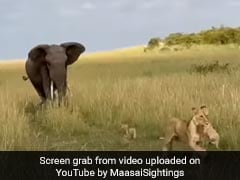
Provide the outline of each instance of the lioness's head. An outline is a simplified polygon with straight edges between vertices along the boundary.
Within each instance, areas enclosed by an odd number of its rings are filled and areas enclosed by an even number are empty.
[[[198,108],[193,107],[192,109],[193,113],[193,117],[192,119],[196,125],[202,125],[204,126],[209,124],[208,114],[209,114],[208,108],[205,106],[200,106],[202,107]]]

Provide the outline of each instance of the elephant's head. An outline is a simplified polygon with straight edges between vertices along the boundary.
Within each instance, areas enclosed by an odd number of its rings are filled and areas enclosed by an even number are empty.
[[[42,78],[46,78],[43,80],[49,85],[52,81],[54,86],[54,87],[57,91],[60,98],[61,98],[66,94],[67,82],[67,66],[72,64],[77,60],[81,53],[85,52],[85,48],[82,44],[73,42],[68,42],[70,43],[64,43],[60,45],[39,45],[34,48],[29,52],[28,57],[32,61],[39,67],[40,67],[39,70],[42,75]],[[49,95],[45,95],[48,96],[49,98]]]

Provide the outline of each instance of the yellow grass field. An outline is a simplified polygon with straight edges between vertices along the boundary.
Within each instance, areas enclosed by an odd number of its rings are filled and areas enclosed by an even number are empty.
[[[162,52],[156,51],[144,53],[142,46],[107,52],[86,54],[81,57],[78,62],[69,67],[69,84],[73,94],[68,107],[46,107],[39,110],[36,105],[40,100],[30,82],[24,82],[21,77],[25,74],[24,61],[4,62],[0,60],[0,150],[161,150],[163,141],[158,138],[163,136],[167,121],[173,116],[189,120],[192,114],[191,107],[205,105],[209,107],[209,119],[220,134],[220,150],[240,150],[240,48],[233,46],[207,46],[202,45],[179,51],[166,51]],[[197,73],[190,73],[190,65],[197,64],[211,63],[217,60],[221,63],[228,63],[234,70],[230,73],[214,72],[204,75]],[[120,128],[121,123],[127,123],[136,128],[137,136],[135,140],[126,140]],[[189,150],[184,145],[176,144],[175,150]],[[209,150],[215,150],[213,146],[209,145]]]

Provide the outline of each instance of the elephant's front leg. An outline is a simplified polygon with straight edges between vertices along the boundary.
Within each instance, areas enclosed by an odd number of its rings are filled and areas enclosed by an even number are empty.
[[[43,68],[42,66],[41,72],[43,87],[46,99],[49,100],[51,100],[51,91],[50,86],[51,80],[49,76],[49,72],[46,66],[44,66]]]

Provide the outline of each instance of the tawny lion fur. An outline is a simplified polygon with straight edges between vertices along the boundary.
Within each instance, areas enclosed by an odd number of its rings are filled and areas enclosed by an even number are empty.
[[[124,138],[131,139],[136,139],[137,135],[136,130],[137,129],[133,127],[129,127],[129,125],[127,124],[121,124],[121,128],[124,132]]]
[[[219,135],[215,129],[213,127],[210,122],[208,118],[208,110],[206,106],[200,106],[202,107],[198,109],[196,108],[192,108],[193,114],[193,116],[191,120],[187,122],[187,121],[176,118],[172,118],[170,121],[170,125],[167,128],[167,130],[165,138],[165,143],[163,149],[165,151],[172,150],[172,146],[173,142],[178,140],[179,141],[183,142],[189,145],[189,147],[195,151],[206,151],[206,149],[202,147],[202,144],[207,141],[213,144],[218,148],[219,148]]]

